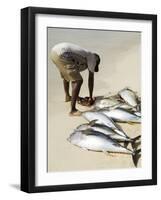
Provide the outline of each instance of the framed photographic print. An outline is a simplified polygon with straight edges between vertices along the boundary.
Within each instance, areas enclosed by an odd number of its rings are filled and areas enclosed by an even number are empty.
[[[117,187],[129,186],[152,185],[157,184],[157,16],[149,14],[139,14],[81,10],[29,7],[21,10],[21,190],[29,193],[38,192],[91,189]]]

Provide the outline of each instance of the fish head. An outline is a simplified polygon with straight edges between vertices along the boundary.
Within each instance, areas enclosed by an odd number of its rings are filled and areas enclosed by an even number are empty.
[[[78,130],[77,130],[72,133],[70,135],[67,139],[70,143],[75,144],[77,144],[81,141],[82,137],[82,132]]]

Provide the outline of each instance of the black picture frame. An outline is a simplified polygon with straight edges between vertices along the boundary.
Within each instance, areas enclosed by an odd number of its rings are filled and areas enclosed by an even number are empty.
[[[21,9],[21,190],[29,193],[42,192],[58,191],[92,189],[132,186],[157,185],[157,16],[150,14],[134,14],[130,13],[108,12],[101,11],[79,10],[63,9],[32,7],[29,7]],[[35,54],[35,14],[63,15],[72,16],[83,16],[90,17],[127,19],[144,20],[152,20],[152,179],[146,180],[134,180],[128,181],[108,182],[92,183],[76,184],[62,185],[35,186],[35,120]]]

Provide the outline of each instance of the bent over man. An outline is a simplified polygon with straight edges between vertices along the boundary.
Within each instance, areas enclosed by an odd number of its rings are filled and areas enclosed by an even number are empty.
[[[70,115],[73,116],[77,116],[82,115],[80,111],[76,109],[76,102],[79,98],[79,94],[81,86],[83,82],[82,75],[79,73],[87,69],[89,73],[88,82],[89,94],[89,98],[88,100],[89,104],[92,104],[94,100],[93,98],[94,76],[94,72],[98,72],[99,70],[100,56],[95,53],[93,53],[89,51],[74,44],[68,43],[59,43],[52,48],[51,53],[51,59],[55,64],[59,70],[62,78],[63,80],[65,95],[65,100],[66,102],[71,100],[71,108]],[[72,95],[70,95],[69,90],[69,84],[71,81],[72,89]]]

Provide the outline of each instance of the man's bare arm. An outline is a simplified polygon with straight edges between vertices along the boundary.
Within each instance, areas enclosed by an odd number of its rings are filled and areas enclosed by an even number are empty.
[[[94,81],[94,73],[93,73],[89,71],[88,84],[89,92],[89,96],[92,101],[93,95]]]

